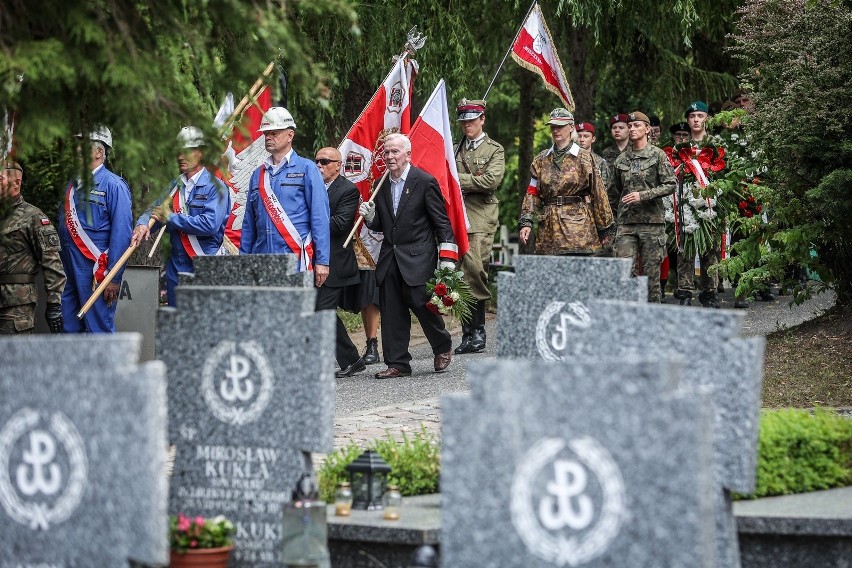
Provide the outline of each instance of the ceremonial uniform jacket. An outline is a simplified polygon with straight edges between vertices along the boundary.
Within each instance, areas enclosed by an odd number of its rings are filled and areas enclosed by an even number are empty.
[[[190,190],[189,197],[184,194],[185,210],[171,215],[166,223],[166,231],[170,234],[171,252],[169,262],[173,264],[178,272],[191,272],[193,268],[191,251],[188,251],[181,234],[194,237],[204,255],[215,255],[222,246],[225,226],[230,210],[230,195],[228,189],[206,169],[202,169],[196,182]],[[150,219],[151,210],[163,201],[159,200],[141,216],[137,220],[136,225],[147,225]],[[185,191],[183,179],[179,178],[172,181],[172,188],[176,183],[179,191]],[[159,227],[159,222],[153,228]]]
[[[0,309],[30,304],[35,307],[38,297],[35,280],[40,267],[43,272],[48,304],[59,304],[66,279],[64,270],[59,256],[60,244],[56,229],[40,209],[24,201],[23,197],[19,197],[7,211],[8,215],[0,219]]]
[[[505,170],[503,146],[486,136],[474,149],[468,149],[466,139],[456,158],[460,184],[470,225],[468,233],[488,233],[493,237],[499,222],[499,201],[494,194],[501,186]]]
[[[663,151],[649,143],[644,149],[636,151],[629,146],[616,160],[610,185],[609,192],[618,196],[618,224],[665,224],[665,209],[662,197],[673,194],[676,188],[676,180],[674,171]],[[639,192],[641,202],[627,205],[621,202],[621,197],[633,192]]]
[[[81,226],[91,240],[101,251],[108,250],[107,270],[111,271],[117,261],[130,245],[133,230],[132,203],[130,190],[125,180],[108,169],[102,164],[93,172],[93,187],[88,191],[77,184],[74,199],[78,218]],[[68,229],[64,203],[65,193],[63,193],[63,205],[60,209],[58,228],[59,235],[62,246],[74,251],[79,251]],[[124,266],[112,278],[113,282],[120,283],[123,276]],[[90,273],[79,276],[92,278]]]
[[[315,163],[299,156],[295,151],[291,151],[286,163],[275,172],[267,163],[258,167],[252,175],[248,191],[245,216],[243,222],[240,249],[240,254],[290,254],[294,252],[280,234],[262,201],[259,191],[260,177],[265,168],[270,172],[271,188],[304,243],[308,233],[311,233],[314,250],[313,264],[330,265],[330,213],[328,195],[324,183]]]
[[[536,237],[536,254],[550,254],[593,253],[601,250],[601,235],[612,228],[613,218],[598,168],[591,153],[574,144],[562,160],[560,167],[554,161],[553,147],[537,155],[531,166],[531,182],[523,201],[520,222],[520,227],[531,227],[535,216],[540,214],[538,233]]]

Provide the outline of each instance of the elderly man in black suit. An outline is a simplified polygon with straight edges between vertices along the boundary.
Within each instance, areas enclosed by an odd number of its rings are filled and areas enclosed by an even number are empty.
[[[441,267],[454,267],[459,255],[441,192],[436,179],[426,172],[410,164],[411,142],[404,134],[391,134],[384,141],[383,157],[390,175],[377,193],[375,201],[362,203],[359,209],[370,229],[384,232],[384,238],[376,268],[376,279],[379,286],[382,342],[387,369],[376,374],[377,380],[411,375],[409,346],[411,326],[409,309],[416,315],[433,350],[435,372],[443,372],[449,366],[451,359],[451,336],[445,329],[443,318],[425,308],[429,298],[425,284],[433,275],[440,257]]]
[[[357,187],[340,173],[342,159],[338,149],[327,147],[316,152],[316,163],[327,189],[330,212],[330,233],[331,237],[329,275],[317,292],[315,310],[336,309],[340,303],[344,287],[359,283],[359,274],[352,242],[345,249],[343,245],[353,224],[360,197]],[[341,369],[336,372],[336,378],[348,377],[364,370],[366,365],[350,338],[340,317],[336,315],[336,360]]]

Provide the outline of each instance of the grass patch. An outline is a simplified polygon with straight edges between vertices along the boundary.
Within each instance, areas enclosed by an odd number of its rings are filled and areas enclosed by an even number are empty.
[[[429,433],[424,428],[410,436],[403,431],[402,441],[397,441],[388,434],[386,438],[374,440],[371,447],[390,465],[392,470],[387,483],[398,485],[403,496],[428,494],[437,492],[440,472],[440,447],[437,437]],[[317,473],[321,500],[329,503],[333,502],[335,488],[340,482],[350,480],[345,467],[356,459],[364,450],[351,441],[348,446],[330,453]]]
[[[347,331],[350,332],[356,331],[363,328],[363,323],[360,314],[356,314],[337,308],[337,314],[341,319]]]
[[[764,410],[761,415],[758,456],[758,471],[756,492],[746,497],[738,494],[737,498],[756,498],[777,495],[785,495],[833,488],[852,484],[852,421],[833,412],[819,409],[813,412],[795,409]]]
[[[814,319],[792,328],[770,334],[767,338],[764,371],[763,406],[771,408],[787,407],[810,408],[819,406],[832,407],[852,407],[852,309],[836,308]]]

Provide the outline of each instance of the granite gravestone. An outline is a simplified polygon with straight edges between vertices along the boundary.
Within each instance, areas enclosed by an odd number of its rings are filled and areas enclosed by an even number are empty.
[[[251,255],[225,256],[208,256],[195,258],[193,262],[194,274],[184,274],[181,281],[182,284],[198,286],[262,286],[285,287],[313,287],[314,279],[314,272],[295,272],[297,265],[297,256],[290,254]]]
[[[177,448],[170,495],[170,512],[206,516],[225,514],[237,526],[235,560],[239,566],[280,566],[282,505],[288,501],[300,475],[311,470],[310,452],[326,453],[332,450],[334,383],[333,370],[334,312],[313,312],[315,291],[308,288],[181,286],[176,289],[178,308],[159,310],[158,355],[169,367],[169,436]]]
[[[684,379],[687,385],[709,388],[714,404],[714,467],[719,485],[717,509],[718,566],[739,566],[735,521],[731,510],[730,491],[749,493],[754,491],[756,479],[757,445],[764,345],[763,337],[737,338],[744,316],[742,312],[696,309],[686,309],[682,307],[600,300],[560,306],[560,311],[547,315],[550,323],[535,330],[535,352],[528,350],[523,355],[551,360],[569,360],[601,353],[601,346],[605,346],[606,354],[614,357],[679,355],[685,358],[687,369]],[[578,312],[585,314],[582,319],[576,316]]]
[[[507,357],[527,357],[534,352],[535,335],[528,332],[542,325],[542,318],[565,304],[571,305],[597,298],[642,302],[647,302],[647,277],[631,278],[632,259],[521,255],[515,258],[515,273],[501,272],[498,276],[497,354]],[[582,320],[583,312],[575,315]]]
[[[680,386],[680,364],[661,360],[578,359],[570,363],[512,360],[479,361],[469,366],[470,393],[445,395],[442,401],[442,565],[448,568],[521,566],[528,568],[559,566],[713,567],[714,549],[711,407],[706,395]]]
[[[142,338],[137,334],[71,336],[34,336],[0,340],[3,373],[0,377],[0,535],[0,566],[72,566],[127,567],[129,559],[155,566],[168,561],[166,401],[165,367],[158,361],[137,365]]]

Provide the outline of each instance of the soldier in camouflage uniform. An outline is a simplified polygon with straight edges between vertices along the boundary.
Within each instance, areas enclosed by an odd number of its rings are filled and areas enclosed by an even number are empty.
[[[52,333],[62,333],[61,297],[66,278],[59,256],[60,243],[56,230],[42,211],[24,201],[20,191],[23,173],[21,166],[15,162],[8,162],[0,165],[0,209],[2,216],[0,220],[0,334],[13,334],[32,333],[35,325],[35,313],[38,294],[35,283],[37,272],[42,268],[47,295],[46,319]]]
[[[554,143],[552,147],[536,156],[531,166],[531,181],[524,199],[519,224],[519,239],[526,244],[531,232],[534,218],[539,217],[539,228],[536,240],[536,253],[550,255],[586,255],[598,253],[611,241],[614,226],[612,214],[598,168],[589,152],[572,141],[576,136],[573,115],[564,108],[558,108],[551,112],[549,122]]]
[[[628,127],[627,129],[628,115],[621,113],[613,116],[609,119],[610,129],[614,143],[603,150],[601,156],[607,163],[611,174],[612,174],[616,159],[626,150],[630,142],[628,138]],[[614,216],[617,217],[618,203],[620,196],[616,194],[608,194],[609,202]],[[612,184],[607,184],[608,191]]]
[[[473,310],[471,321],[463,326],[462,343],[453,351],[457,354],[482,352],[486,347],[485,316],[486,301],[491,298],[488,282],[488,265],[499,220],[499,202],[495,194],[504,177],[504,149],[500,144],[492,140],[483,130],[485,119],[485,101],[462,99],[457,106],[458,119],[466,136],[456,156],[460,184],[470,225],[468,231],[469,249],[462,259],[461,268],[477,302]]]
[[[660,266],[666,250],[665,210],[662,198],[673,193],[676,188],[675,174],[664,152],[650,143],[648,139],[650,128],[648,117],[639,111],[629,114],[628,128],[631,145],[616,160],[610,184],[610,192],[620,196],[618,212],[618,226],[614,249],[617,257],[632,258],[635,264],[641,255],[643,273],[648,277],[648,302],[661,303]]]
[[[596,127],[591,123],[582,122],[576,124],[577,142],[580,147],[590,152],[599,170],[604,187],[608,187],[610,175],[610,167],[604,158],[594,152],[593,145],[596,140]]]

